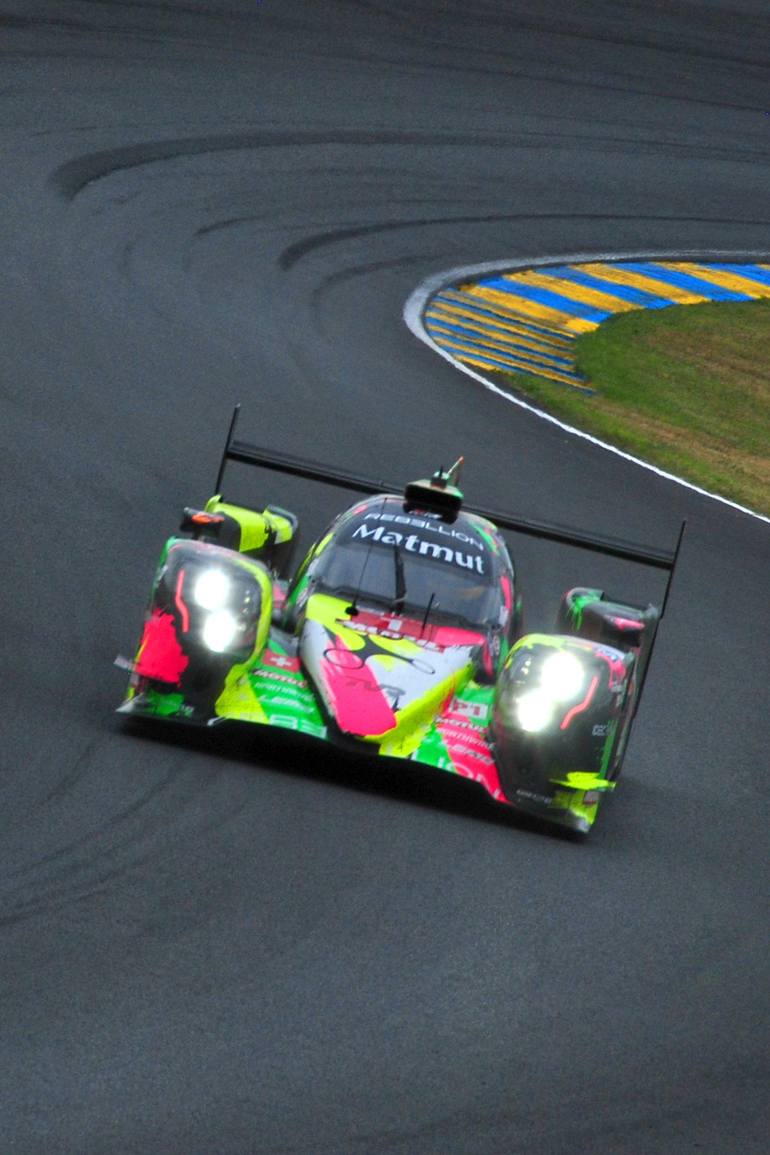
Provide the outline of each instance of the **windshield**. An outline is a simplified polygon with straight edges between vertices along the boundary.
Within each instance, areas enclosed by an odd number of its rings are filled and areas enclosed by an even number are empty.
[[[313,575],[317,590],[384,606],[400,613],[423,615],[429,606],[431,616],[449,617],[474,625],[485,626],[497,618],[501,603],[499,590],[491,577],[479,573],[477,569],[445,564],[430,557],[407,551],[397,545],[371,548],[363,543],[333,544],[321,557]]]

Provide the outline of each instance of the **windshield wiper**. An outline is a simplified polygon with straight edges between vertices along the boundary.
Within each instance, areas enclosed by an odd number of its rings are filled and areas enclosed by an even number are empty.
[[[397,543],[394,543],[395,589],[395,597],[390,607],[392,611],[401,612],[403,609],[407,593],[403,559]]]

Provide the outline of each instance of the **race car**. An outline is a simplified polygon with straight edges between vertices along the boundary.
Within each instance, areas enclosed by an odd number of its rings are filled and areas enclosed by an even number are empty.
[[[202,509],[185,509],[179,533],[168,540],[160,556],[136,657],[117,661],[131,673],[121,714],[210,727],[236,721],[285,728],[369,754],[420,762],[479,782],[495,801],[583,834],[593,825],[601,799],[615,788],[662,611],[609,597],[600,589],[580,588],[566,592],[556,616],[556,633],[522,633],[520,589],[501,528],[576,545],[668,570],[666,598],[683,534],[673,552],[649,549],[488,511],[466,509],[458,484],[462,459],[403,490],[234,440],[236,407],[222,458],[215,494]],[[228,461],[257,465],[369,495],[342,512],[293,569],[298,520],[292,512],[272,504],[259,511],[226,501],[221,494]]]

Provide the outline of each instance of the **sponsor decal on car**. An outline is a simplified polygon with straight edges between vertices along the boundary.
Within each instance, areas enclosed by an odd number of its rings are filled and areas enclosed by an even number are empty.
[[[489,707],[487,703],[468,701],[455,696],[449,708],[448,714],[460,716],[452,719],[456,725],[467,725],[474,724],[463,719],[474,719],[477,725],[486,723],[489,713]]]
[[[262,679],[271,683],[278,682],[293,686],[298,685],[298,679],[292,677],[286,674],[276,672],[273,670],[261,670],[257,669],[254,673],[255,677]]]
[[[372,512],[366,514],[365,521],[372,520],[406,525],[418,529],[424,529],[439,535],[448,536],[465,544],[473,545],[477,549],[483,552],[484,546],[478,539],[467,534],[462,531],[446,525],[440,521],[429,521],[422,518],[417,518],[406,515],[377,512]]]
[[[405,535],[397,531],[388,529],[381,525],[371,529],[362,523],[351,535],[351,540],[361,540],[388,546],[399,546],[407,552],[416,554],[476,572],[482,575],[486,573],[483,556],[466,553],[451,547],[422,539],[416,534]]]

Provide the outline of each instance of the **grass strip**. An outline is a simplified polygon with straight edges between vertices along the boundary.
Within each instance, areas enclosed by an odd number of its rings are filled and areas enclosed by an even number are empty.
[[[709,490],[762,513],[770,515],[770,299],[745,303],[719,303],[636,311],[611,318],[594,331],[579,338],[575,347],[577,366],[597,392],[589,396],[537,375],[495,373],[496,382],[571,424]]]

